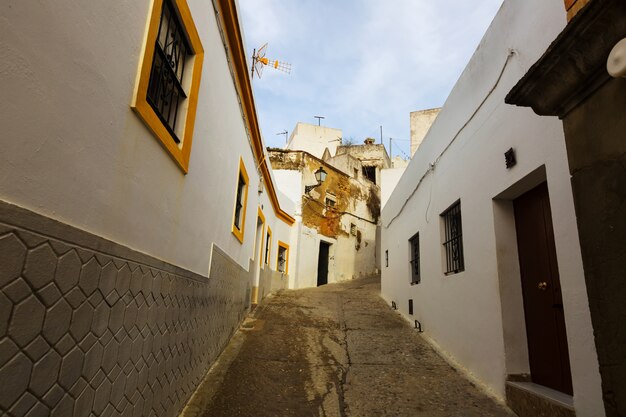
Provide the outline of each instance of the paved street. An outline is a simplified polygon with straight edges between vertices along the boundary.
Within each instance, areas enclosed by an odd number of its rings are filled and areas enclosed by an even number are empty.
[[[380,285],[377,277],[305,290],[288,291],[265,300],[237,333],[186,409],[184,416],[430,416],[513,416],[509,411],[485,395],[440,358],[418,334],[378,296]]]

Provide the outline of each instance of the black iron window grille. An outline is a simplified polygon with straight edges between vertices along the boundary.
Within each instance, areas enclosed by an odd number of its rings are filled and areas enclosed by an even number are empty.
[[[411,284],[418,284],[420,281],[420,259],[419,236],[419,232],[409,240],[410,245],[411,257]]]
[[[244,178],[240,173],[239,178],[237,192],[235,214],[234,225],[238,230],[242,230],[241,220],[241,216],[243,205],[243,201],[245,188],[247,184],[246,183]]]
[[[277,268],[279,272],[285,272],[286,258],[286,249],[282,247],[279,247],[278,261],[278,265]]]
[[[457,273],[464,270],[464,261],[462,235],[461,208],[460,201],[457,201],[441,215],[444,222],[444,231],[445,233],[443,247],[444,245],[446,260],[446,274]]]
[[[269,257],[270,241],[271,236],[269,232],[266,235],[266,240],[264,264],[268,264]]]
[[[170,0],[164,0],[152,64],[150,78],[147,93],[147,101],[156,113],[174,139],[175,143],[181,143],[175,132],[180,105],[187,97],[183,87],[183,78],[185,65],[190,49],[186,38],[182,30],[182,26]]]

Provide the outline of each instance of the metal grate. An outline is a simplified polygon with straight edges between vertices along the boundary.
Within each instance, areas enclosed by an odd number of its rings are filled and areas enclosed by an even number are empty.
[[[237,229],[241,231],[242,227],[241,226],[241,213],[243,206],[243,197],[246,184],[244,177],[240,173],[237,191],[236,203],[235,214],[234,225]]]
[[[285,272],[286,258],[286,249],[282,247],[279,246],[278,261],[278,268],[277,268],[279,272]]]
[[[170,0],[164,0],[158,34],[156,42],[147,94],[147,100],[174,139],[176,143],[181,142],[175,133],[180,104],[187,96],[183,88],[183,78],[185,63],[189,54],[190,49],[182,30],[182,26]]]
[[[420,257],[419,236],[419,232],[409,240],[410,245],[411,257],[411,284],[416,284],[420,282]]]
[[[264,263],[268,265],[269,259],[270,239],[271,237],[269,231],[266,235],[265,255]]]
[[[445,250],[446,260],[446,273],[457,273],[464,270],[464,262],[462,236],[461,211],[461,205],[459,200],[443,213],[441,215],[444,221],[445,237],[443,245]]]

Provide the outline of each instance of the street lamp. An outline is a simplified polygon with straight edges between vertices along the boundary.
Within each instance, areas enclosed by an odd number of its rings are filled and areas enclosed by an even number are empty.
[[[317,182],[317,184],[308,186],[305,186],[305,194],[307,194],[312,190],[322,184],[325,180],[327,176],[327,172],[321,167],[319,169],[315,171],[314,175]]]

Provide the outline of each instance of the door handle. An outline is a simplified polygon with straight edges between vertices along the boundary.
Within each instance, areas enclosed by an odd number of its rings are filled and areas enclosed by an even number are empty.
[[[544,291],[547,289],[548,285],[548,283],[544,281],[545,282],[539,282],[538,285],[538,289]]]

